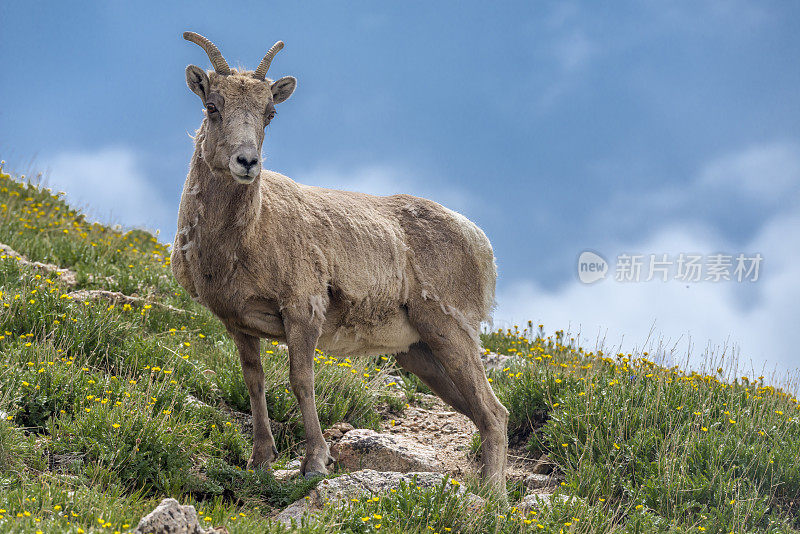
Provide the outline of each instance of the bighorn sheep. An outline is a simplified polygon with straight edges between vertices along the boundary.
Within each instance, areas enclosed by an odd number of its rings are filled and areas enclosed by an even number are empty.
[[[378,196],[301,185],[282,175],[261,168],[261,152],[266,127],[275,116],[275,106],[290,97],[296,87],[296,78],[265,79],[268,67],[283,43],[279,41],[271,48],[254,72],[232,70],[214,44],[198,34],[186,31],[184,38],[204,48],[215,70],[207,72],[193,64],[186,68],[187,85],[201,98],[206,114],[195,138],[195,148],[179,207],[178,228],[171,259],[173,272],[180,284],[222,321],[238,348],[254,420],[254,446],[248,466],[268,465],[277,455],[269,423],[260,355],[260,337],[284,341],[288,344],[291,385],[301,409],[306,435],[306,454],[301,469],[306,476],[325,474],[332,460],[322,433],[315,406],[313,360],[316,346],[338,355],[395,354],[397,363],[426,382],[442,399],[475,422],[482,436],[483,477],[497,487],[504,487],[508,412],[492,392],[480,360],[479,323],[488,317],[494,302],[496,270],[492,248],[485,234],[468,219],[432,201],[407,195]]]

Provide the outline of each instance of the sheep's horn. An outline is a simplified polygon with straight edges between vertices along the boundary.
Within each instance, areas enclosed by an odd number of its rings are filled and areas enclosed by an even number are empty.
[[[274,57],[284,46],[283,41],[278,41],[271,47],[260,63],[258,67],[253,73],[253,77],[260,80],[264,80],[271,63]]]
[[[231,72],[230,68],[228,64],[217,47],[208,39],[194,32],[187,32],[189,31],[183,33],[183,38],[198,45],[204,49],[208,56],[213,66],[216,73],[223,75],[229,75]]]

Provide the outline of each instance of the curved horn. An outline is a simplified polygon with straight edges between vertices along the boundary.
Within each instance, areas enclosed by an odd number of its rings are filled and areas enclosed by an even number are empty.
[[[260,63],[258,67],[253,73],[253,77],[260,80],[264,80],[271,63],[276,54],[284,47],[283,41],[278,41],[271,47]]]
[[[214,68],[215,72],[222,75],[229,75],[231,71],[228,64],[217,47],[208,39],[194,32],[187,32],[189,31],[183,33],[183,38],[198,45],[204,49],[208,56]]]

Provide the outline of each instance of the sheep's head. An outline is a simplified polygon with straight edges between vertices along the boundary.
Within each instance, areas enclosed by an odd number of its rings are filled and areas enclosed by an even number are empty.
[[[266,127],[275,116],[275,106],[289,98],[296,86],[296,78],[289,76],[273,81],[265,77],[274,55],[284,47],[280,40],[268,52],[256,70],[239,72],[230,68],[216,46],[207,39],[193,32],[184,32],[184,38],[201,46],[207,53],[215,70],[208,72],[192,64],[186,68],[187,85],[204,103],[206,117],[202,149],[204,159],[216,171],[229,171],[236,181],[243,184],[250,184],[259,176],[261,169],[261,153]]]

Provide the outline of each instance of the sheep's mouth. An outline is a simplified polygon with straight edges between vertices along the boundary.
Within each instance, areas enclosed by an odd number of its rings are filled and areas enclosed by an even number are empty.
[[[242,175],[233,174],[234,179],[237,183],[245,185],[252,184],[255,179],[255,177],[248,174]]]

